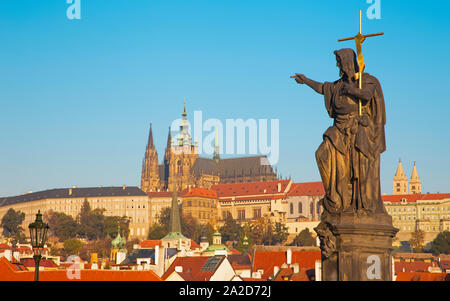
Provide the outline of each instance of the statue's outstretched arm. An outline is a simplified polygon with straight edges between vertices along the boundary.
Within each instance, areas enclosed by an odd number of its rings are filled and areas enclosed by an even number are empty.
[[[323,83],[317,82],[306,77],[305,75],[296,73],[295,80],[300,84],[306,84],[318,93],[323,95],[324,94],[323,89]]]

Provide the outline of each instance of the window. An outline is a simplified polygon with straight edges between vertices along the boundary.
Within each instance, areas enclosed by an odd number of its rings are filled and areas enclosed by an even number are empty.
[[[312,201],[310,204],[310,214],[312,215],[314,212],[314,204]]]
[[[231,213],[228,211],[223,211],[222,214],[223,219],[225,220],[230,216],[231,218]]]
[[[261,210],[260,208],[257,208],[253,209],[253,214],[254,218],[260,218],[261,216]]]
[[[245,218],[245,210],[238,210],[238,219],[240,220],[244,220]]]
[[[302,211],[302,204],[300,201],[298,204],[298,211],[301,215]]]
[[[290,203],[290,213],[291,215],[294,214],[294,208],[293,203]]]

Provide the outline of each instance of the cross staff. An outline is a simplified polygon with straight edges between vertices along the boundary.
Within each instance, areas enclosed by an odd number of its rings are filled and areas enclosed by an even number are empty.
[[[359,13],[359,31],[357,35],[353,37],[340,39],[337,41],[339,42],[351,40],[355,40],[357,52],[358,59],[359,73],[355,74],[355,78],[359,80],[359,89],[362,89],[362,75],[365,68],[365,64],[362,51],[362,44],[365,40],[368,37],[372,37],[377,36],[384,35],[384,33],[379,33],[363,35],[362,32],[362,10],[360,10]],[[362,107],[361,100],[359,100],[359,115],[362,115]]]

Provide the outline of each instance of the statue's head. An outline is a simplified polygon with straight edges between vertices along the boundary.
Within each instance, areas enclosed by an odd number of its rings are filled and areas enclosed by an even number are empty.
[[[346,49],[342,49],[334,51],[334,53],[336,56],[337,66],[340,70],[340,77],[347,76],[348,78],[352,78],[355,74],[359,72],[359,70],[356,53],[352,49],[348,48],[344,48]]]

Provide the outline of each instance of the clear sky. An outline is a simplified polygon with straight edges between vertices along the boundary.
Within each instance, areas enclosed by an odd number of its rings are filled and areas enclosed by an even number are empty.
[[[334,81],[338,76],[333,50],[354,46],[353,42],[338,43],[336,39],[356,35],[358,10],[365,12],[370,5],[364,0],[339,1],[273,0],[81,0],[81,20],[70,20],[66,17],[67,1],[0,0],[0,197],[53,188],[79,186],[140,185],[141,165],[151,121],[160,161],[163,157],[169,124],[181,114],[183,102],[186,98],[189,118],[195,110],[203,110],[203,118],[233,119],[264,118],[280,120],[280,159],[276,166],[283,177],[288,176],[299,182],[320,180],[313,154],[322,140],[322,134],[332,122],[325,110],[322,97],[307,87],[298,85],[288,77],[297,71],[319,81]],[[398,160],[402,160],[407,176],[411,174],[413,161],[416,161],[424,192],[450,192],[450,95],[450,57],[450,1],[391,1],[381,0],[381,19],[364,19],[364,33],[385,32],[385,36],[367,39],[363,47],[367,72],[377,76],[383,87],[387,113],[387,151],[381,155],[382,193],[392,193],[392,180]]]

